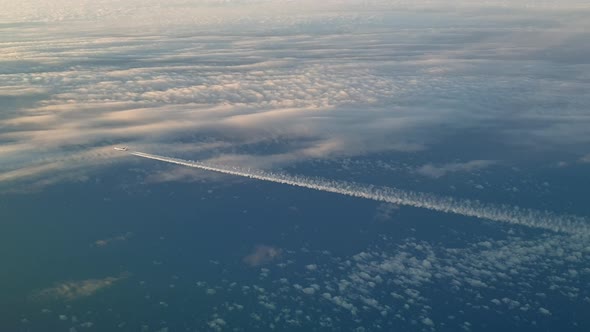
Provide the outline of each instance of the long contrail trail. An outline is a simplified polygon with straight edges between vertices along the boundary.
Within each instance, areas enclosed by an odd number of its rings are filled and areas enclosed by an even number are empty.
[[[300,176],[296,176],[273,172],[215,165],[134,151],[128,151],[131,155],[221,173],[317,190],[402,205],[490,220],[566,233],[576,235],[590,236],[590,223],[587,218],[569,215],[560,215],[547,211],[542,211],[509,206],[488,204],[469,200],[460,200],[449,197],[436,196],[431,194],[401,190],[393,188],[330,180]]]

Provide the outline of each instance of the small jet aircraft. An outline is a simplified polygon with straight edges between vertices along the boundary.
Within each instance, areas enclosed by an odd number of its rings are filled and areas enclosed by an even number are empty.
[[[114,147],[114,150],[121,151],[128,151],[128,148],[126,147]]]

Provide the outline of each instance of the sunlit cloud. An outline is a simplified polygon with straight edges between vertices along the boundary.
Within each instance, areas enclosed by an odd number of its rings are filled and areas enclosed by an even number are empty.
[[[104,289],[110,288],[116,283],[128,277],[129,273],[125,273],[117,277],[108,277],[101,279],[90,279],[78,281],[69,281],[57,284],[55,286],[38,291],[31,296],[32,299],[40,301],[49,301],[60,300],[71,301],[91,296]]]
[[[270,263],[276,259],[280,258],[282,253],[282,249],[276,247],[265,245],[259,245],[254,248],[252,252],[247,255],[243,258],[243,262],[248,265],[254,267]]]
[[[27,0],[18,6],[3,0],[0,21],[6,23],[12,37],[2,43],[7,56],[0,60],[2,85],[0,95],[4,110],[0,117],[0,182],[36,180],[44,174],[57,179],[57,171],[88,172],[96,165],[108,165],[111,154],[88,154],[81,149],[107,149],[119,143],[158,153],[162,150],[198,156],[206,142],[216,141],[225,148],[210,148],[209,160],[263,168],[290,165],[312,159],[349,157],[384,152],[425,152],[446,138],[448,133],[477,128],[508,147],[527,145],[539,150],[582,147],[590,142],[585,134],[590,123],[586,113],[585,58],[575,55],[587,53],[581,40],[587,39],[586,5],[577,1],[554,2],[546,1],[487,2],[453,1],[454,11],[448,11],[448,2],[356,1],[230,1],[173,2],[163,6],[159,1],[125,2],[106,0],[83,6],[70,0],[47,3]],[[459,170],[460,166],[427,164],[417,173],[437,177]],[[272,152],[255,153],[241,149],[250,144],[273,144],[296,141]],[[549,105],[557,105],[565,111],[556,114]],[[193,149],[188,148],[187,137],[194,138]],[[424,19],[436,14],[437,20]]]

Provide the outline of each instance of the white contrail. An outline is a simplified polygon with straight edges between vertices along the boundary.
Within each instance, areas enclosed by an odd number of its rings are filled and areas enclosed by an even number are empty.
[[[449,197],[443,197],[425,193],[406,191],[393,188],[330,180],[290,175],[265,171],[213,165],[134,151],[129,151],[130,154],[141,157],[215,172],[301,187],[396,204],[421,208],[437,211],[497,221],[577,235],[590,235],[590,223],[587,218],[568,215],[557,215],[551,212],[520,208],[503,205],[484,204],[478,201],[460,200]]]

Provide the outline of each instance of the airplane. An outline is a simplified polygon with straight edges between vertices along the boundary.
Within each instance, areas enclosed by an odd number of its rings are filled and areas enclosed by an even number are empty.
[[[121,151],[128,151],[128,148],[126,147],[114,147],[114,150]]]

